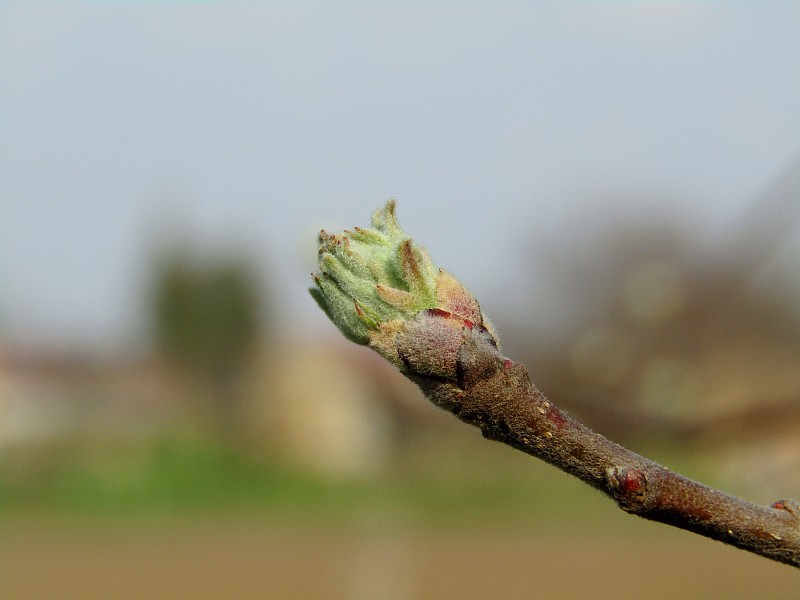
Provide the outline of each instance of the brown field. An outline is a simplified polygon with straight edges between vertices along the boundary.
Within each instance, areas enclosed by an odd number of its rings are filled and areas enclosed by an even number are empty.
[[[543,531],[480,530],[479,526],[420,530],[377,522],[324,528],[245,517],[230,517],[208,521],[126,520],[117,522],[99,520],[16,519],[3,525],[1,597],[5,600],[138,600],[143,599],[230,600],[285,598],[394,600],[514,598],[671,599],[800,599],[800,571],[686,533],[639,521],[623,531],[571,532],[561,535],[550,527]]]

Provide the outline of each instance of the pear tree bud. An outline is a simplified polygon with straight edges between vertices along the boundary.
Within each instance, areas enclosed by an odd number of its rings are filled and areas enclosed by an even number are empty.
[[[476,328],[485,333],[496,348],[496,337],[482,314],[477,300],[449,273],[436,267],[424,248],[415,244],[400,228],[395,217],[395,203],[391,199],[384,207],[373,214],[370,228],[355,228],[339,234],[320,232],[318,241],[320,273],[312,275],[315,284],[309,292],[332,321],[349,340],[371,347],[403,371],[454,378],[459,347],[462,342],[462,331]]]

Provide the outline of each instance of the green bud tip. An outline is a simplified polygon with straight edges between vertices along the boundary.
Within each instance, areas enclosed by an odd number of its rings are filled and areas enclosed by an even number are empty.
[[[434,265],[424,248],[413,243],[397,223],[394,200],[389,200],[384,207],[373,214],[370,228],[355,228],[336,235],[321,231],[318,240],[319,274],[311,274],[315,285],[308,290],[321,308],[347,338],[359,344],[367,344],[402,369],[404,365],[397,352],[395,339],[417,315],[423,312],[455,320],[460,326],[488,328],[476,300],[453,276]]]

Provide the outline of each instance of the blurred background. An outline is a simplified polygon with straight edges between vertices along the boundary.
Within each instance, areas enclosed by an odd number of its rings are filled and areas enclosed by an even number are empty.
[[[586,598],[649,598],[784,598],[798,587],[793,570],[684,532],[625,516],[609,500],[552,468],[492,442],[428,404],[415,388],[370,351],[346,342],[308,296],[317,231],[368,225],[370,213],[395,196],[401,225],[444,266],[468,284],[500,332],[504,353],[529,365],[534,381],[553,401],[600,432],[692,477],[759,503],[800,495],[800,5],[796,3],[231,3],[4,3],[0,7],[0,244],[0,594],[3,599],[276,598],[394,599],[531,597]]]

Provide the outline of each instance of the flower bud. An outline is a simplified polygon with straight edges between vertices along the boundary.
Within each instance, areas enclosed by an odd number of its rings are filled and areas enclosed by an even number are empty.
[[[447,377],[455,367],[453,357],[460,342],[462,329],[477,327],[487,333],[496,345],[495,336],[484,319],[477,301],[452,275],[434,265],[424,248],[417,245],[400,229],[395,216],[395,202],[391,200],[372,215],[372,228],[347,230],[340,234],[331,234],[321,231],[318,239],[320,273],[312,275],[315,285],[309,292],[332,321],[347,338],[357,343],[369,345],[401,369]],[[429,345],[435,347],[440,340],[447,348],[445,355],[437,358],[434,353],[422,352],[421,347]],[[408,356],[401,355],[398,344],[400,337],[407,351]]]

